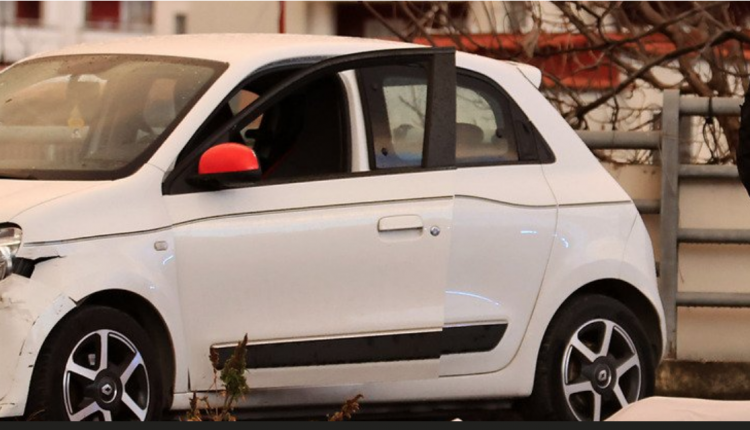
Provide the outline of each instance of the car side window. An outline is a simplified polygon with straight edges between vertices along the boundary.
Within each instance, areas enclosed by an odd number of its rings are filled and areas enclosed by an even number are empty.
[[[420,66],[388,66],[363,69],[358,72],[364,89],[362,93],[366,100],[368,117],[368,126],[370,145],[371,165],[376,169],[407,168],[419,168],[422,164],[424,145],[428,82],[427,72],[425,68]]]
[[[375,154],[376,163],[380,167],[388,166],[393,167],[421,166],[424,142],[427,96],[427,84],[426,76],[413,78],[401,77],[385,77],[383,84],[383,89],[388,120],[388,125],[391,132],[391,143],[392,147],[389,152],[385,143],[381,145],[381,150]]]
[[[458,74],[457,80],[457,113],[456,136],[456,160],[457,166],[463,166],[515,162],[519,161],[518,146],[512,128],[513,123],[507,100],[490,86],[480,79]]]
[[[371,165],[374,170],[398,168],[417,168],[421,166],[424,144],[427,91],[427,74],[423,68],[405,66],[392,66],[371,68],[360,71],[360,82],[369,130]],[[554,158],[547,148],[543,151],[536,147],[542,145],[533,127],[520,110],[504,92],[485,78],[470,72],[459,72],[457,77],[456,162],[457,167],[528,162],[540,162],[540,154],[550,158]]]
[[[226,137],[229,141],[246,145],[254,150],[261,168],[262,178],[257,182],[310,180],[350,173],[350,138],[347,132],[346,97],[342,83],[336,74],[312,82],[294,93],[277,100],[263,112],[229,133]],[[271,88],[289,75],[292,71],[284,70],[252,81],[229,96],[214,112],[192,140],[196,144],[203,142],[213,132],[227,123]],[[188,145],[177,163],[193,149]]]
[[[245,89],[241,89],[228,101],[232,115],[236,115],[245,108],[251,104],[260,97],[258,93]],[[243,143],[253,148],[258,136],[258,131],[263,119],[263,114],[258,117],[240,131],[239,136]]]

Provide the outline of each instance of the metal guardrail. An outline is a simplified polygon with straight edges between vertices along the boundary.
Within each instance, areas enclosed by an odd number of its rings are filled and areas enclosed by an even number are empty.
[[[600,132],[582,131],[577,133],[591,149],[639,149],[660,151],[662,174],[662,194],[660,200],[636,200],[635,204],[642,214],[660,214],[660,247],[661,257],[659,265],[660,284],[659,289],[665,309],[667,332],[668,355],[672,358],[676,357],[677,307],[750,307],[750,294],[687,292],[678,292],[679,245],[683,243],[698,244],[750,244],[750,230],[690,229],[679,229],[679,188],[681,180],[739,180],[736,166],[680,165],[679,138],[681,118],[692,116],[723,115],[739,115],[742,100],[733,98],[715,98],[681,97],[678,90],[666,90],[664,94],[661,122],[661,131],[643,132]]]
[[[680,177],[684,179],[701,179],[708,180],[712,179],[716,180],[720,179],[733,180],[738,180],[739,178],[736,166],[714,165],[681,165],[679,168]]]
[[[679,243],[702,244],[730,244],[741,245],[750,244],[750,230],[715,229],[680,229],[678,235]]]
[[[627,132],[605,131],[581,131],[577,133],[586,143],[590,149],[639,149],[658,150],[661,140],[661,132]]]
[[[715,116],[716,115],[729,116],[729,115],[740,116],[740,106],[743,102],[742,99],[721,97],[717,98],[695,97],[682,97],[680,100],[680,113],[684,116],[705,116],[709,114],[709,108]]]
[[[739,308],[750,307],[750,294],[736,293],[690,293],[685,292],[677,294],[677,305],[687,307],[711,307],[734,308]]]

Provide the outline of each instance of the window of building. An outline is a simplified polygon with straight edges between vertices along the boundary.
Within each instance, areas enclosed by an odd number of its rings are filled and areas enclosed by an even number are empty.
[[[175,34],[187,34],[187,18],[186,14],[181,13],[174,16],[174,22],[175,26],[174,30]]]
[[[42,6],[40,1],[0,1],[0,18],[3,23],[18,26],[36,26],[40,24]]]
[[[153,20],[153,2],[149,1],[88,1],[86,4],[86,23],[88,28],[95,29],[116,29],[126,31],[147,31],[151,28]]]
[[[38,25],[41,18],[41,1],[19,1],[14,3],[16,7],[15,16],[15,20],[17,24],[24,25]]]
[[[89,1],[87,3],[86,20],[89,27],[96,28],[114,28],[119,25],[120,17],[120,1]]]

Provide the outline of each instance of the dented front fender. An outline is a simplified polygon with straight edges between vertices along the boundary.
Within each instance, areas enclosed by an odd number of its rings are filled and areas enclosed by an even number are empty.
[[[57,322],[76,306],[75,302],[57,289],[24,277],[14,275],[0,282],[0,364],[0,417],[18,416],[23,414],[35,361],[44,341]]]

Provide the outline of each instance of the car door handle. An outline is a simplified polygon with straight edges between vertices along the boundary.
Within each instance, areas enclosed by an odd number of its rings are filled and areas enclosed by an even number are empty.
[[[405,216],[400,216],[386,217],[379,220],[378,227],[378,232],[392,232],[412,230],[423,230],[424,226],[423,222],[420,216],[412,215],[407,215]]]

